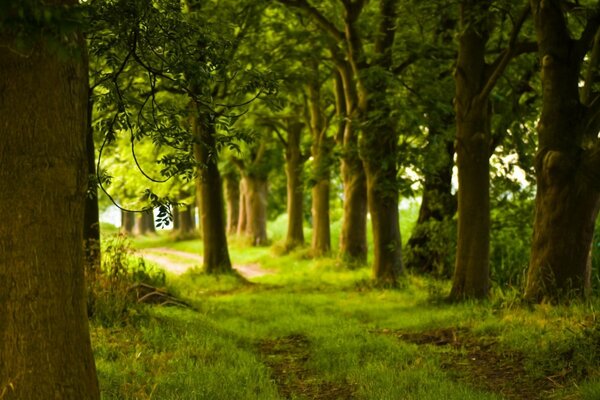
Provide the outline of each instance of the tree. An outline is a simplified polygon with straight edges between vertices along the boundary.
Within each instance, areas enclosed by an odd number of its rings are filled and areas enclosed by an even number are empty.
[[[590,290],[591,258],[591,246],[600,197],[599,175],[600,165],[600,141],[597,134],[600,129],[598,93],[595,84],[598,78],[598,64],[600,57],[600,6],[598,2],[585,14],[583,31],[577,40],[567,20],[567,12],[561,1],[553,0],[543,1],[531,0],[531,4],[541,63],[541,76],[543,92],[541,117],[537,125],[539,144],[535,162],[537,185],[533,239],[525,298],[534,301],[540,301],[546,298],[554,300],[568,295],[582,296]],[[581,71],[587,63],[584,86],[580,89]],[[589,61],[584,57],[591,51]]]
[[[314,256],[322,256],[328,254],[331,249],[330,221],[329,214],[330,180],[334,142],[328,134],[329,122],[324,110],[326,108],[322,100],[322,86],[325,82],[320,76],[318,60],[311,60],[312,68],[307,78],[306,91],[308,114],[306,119],[312,135],[312,144],[311,148],[312,168],[311,180],[312,191],[312,208],[311,206],[313,232],[311,249]]]
[[[491,32],[491,21],[488,15],[490,2],[486,0],[462,0],[460,7],[460,33],[457,64],[455,76],[456,84],[455,110],[456,116],[456,148],[459,186],[458,191],[458,232],[455,270],[450,298],[457,300],[468,298],[485,298],[489,293],[489,245],[490,223],[489,172],[489,158],[492,152],[491,127],[491,111],[489,95],[512,58],[521,52],[530,48],[518,46],[517,36],[528,15],[527,7],[516,20],[509,38],[508,47],[490,64],[486,64],[486,48]]]
[[[62,23],[76,1],[55,1],[46,6],[40,2],[4,2],[0,20],[0,85],[3,99],[0,103],[1,136],[0,209],[4,219],[0,231],[0,396],[6,399],[100,399],[89,335],[84,288],[83,226],[87,178],[86,143],[88,91],[86,48],[82,35],[64,27]],[[41,10],[52,17],[44,21],[35,19]],[[27,48],[18,47],[25,40]]]
[[[395,35],[397,27],[397,0],[381,0],[376,3],[378,23],[375,35],[370,36],[360,31],[358,22],[366,5],[365,0],[341,1],[343,22],[343,29],[338,28],[333,18],[327,18],[322,11],[305,0],[280,0],[280,2],[303,10],[322,31],[328,35],[350,65],[351,79],[356,95],[356,111],[352,114],[361,128],[360,145],[360,155],[366,176],[366,184],[369,209],[372,223],[374,254],[372,270],[374,280],[383,285],[395,285],[398,274],[402,272],[401,242],[399,226],[397,172],[398,143],[398,133],[391,106],[390,83],[395,65],[392,55]],[[365,38],[370,46],[365,46]],[[336,55],[337,49],[332,55]]]

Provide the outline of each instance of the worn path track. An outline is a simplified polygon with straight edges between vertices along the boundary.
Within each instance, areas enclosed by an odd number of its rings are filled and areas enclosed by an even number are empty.
[[[144,259],[157,264],[165,270],[178,275],[185,273],[188,269],[196,267],[201,267],[203,263],[203,258],[199,255],[187,252],[170,249],[170,248],[161,247],[159,248],[150,248],[142,249],[137,251]],[[247,279],[273,274],[273,271],[263,269],[257,264],[250,264],[240,265],[236,264],[232,267],[239,273]]]

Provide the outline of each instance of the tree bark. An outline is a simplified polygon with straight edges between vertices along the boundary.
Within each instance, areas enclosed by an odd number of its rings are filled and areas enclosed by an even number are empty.
[[[194,148],[194,154],[200,169],[196,182],[201,201],[201,223],[203,232],[204,256],[204,268],[207,273],[212,274],[232,273],[233,271],[229,255],[227,241],[223,191],[220,173],[218,167],[217,153],[215,135],[215,127],[213,117],[208,115],[194,115],[192,126],[196,141]]]
[[[302,174],[304,161],[300,146],[302,129],[305,126],[301,123],[288,123],[288,132],[285,157],[286,161],[287,191],[287,204],[288,224],[285,242],[285,249],[288,251],[296,247],[304,245],[303,220],[303,210],[304,184]]]
[[[484,298],[489,294],[489,240],[490,218],[489,183],[489,160],[491,141],[489,100],[487,95],[481,97],[481,92],[487,81],[485,57],[485,52],[489,28],[486,21],[480,17],[488,2],[481,0],[464,0],[461,5],[461,25],[462,33],[459,39],[459,51],[455,76],[456,84],[455,110],[456,116],[456,145],[458,176],[458,224],[456,262],[450,299],[461,300],[467,298]]]
[[[135,221],[136,227],[135,225],[135,230],[136,234],[141,235],[146,235],[150,233],[154,233],[156,232],[153,213],[150,209],[150,211],[139,213]]]
[[[196,229],[193,211],[193,207],[190,205],[186,205],[181,208],[178,213],[179,224],[178,231],[178,235],[184,238],[188,238],[194,235]]]
[[[315,184],[312,189],[312,223],[313,227],[312,246],[312,254],[317,257],[329,254],[331,247],[329,207],[330,184],[329,179],[322,179]]]
[[[311,154],[313,159],[312,178],[313,183],[312,192],[312,222],[313,228],[311,249],[314,256],[322,256],[327,254],[331,251],[329,204],[330,180],[332,160],[333,140],[327,136],[327,126],[321,102],[318,63],[313,68],[313,73],[307,85],[309,113],[310,119],[309,124],[313,137],[313,143],[311,147]]]
[[[579,96],[580,71],[583,59],[589,48],[589,43],[572,39],[559,1],[531,1],[531,5],[535,24],[540,58],[542,62],[541,80],[543,89],[542,112],[538,125],[539,145],[536,161],[537,190],[536,195],[534,229],[525,298],[532,301],[555,300],[565,297],[586,295],[590,289],[591,263],[590,253],[595,223],[598,213],[600,180],[598,174],[600,163],[597,128],[587,134],[586,129],[596,121],[597,110],[592,105],[588,96]],[[590,68],[598,68],[592,60]],[[585,82],[585,90],[592,82]],[[595,29],[599,26],[596,20]]]
[[[231,235],[237,233],[240,210],[239,211],[240,203],[240,181],[238,173],[230,173],[224,176],[225,184],[225,195],[227,206],[227,233]]]
[[[121,210],[121,232],[130,235],[132,235],[134,230],[135,224],[135,215],[134,213]]]
[[[82,36],[71,34],[66,38],[79,52],[68,56],[47,51],[42,40],[33,45],[25,58],[10,49],[14,48],[13,37],[0,36],[0,156],[0,213],[4,221],[0,226],[0,397],[7,400],[35,400],[39,399],[94,400],[100,398],[90,340],[85,300],[83,235],[85,198],[88,178],[86,145],[88,81],[85,43]]]
[[[245,182],[246,194],[245,192],[246,204],[246,213],[247,217],[246,234],[251,240],[253,246],[263,246],[268,244],[267,233],[267,213],[268,183],[266,177],[250,174],[242,177]]]
[[[395,161],[390,161],[397,153],[397,136],[393,134],[391,130],[387,135],[383,132],[364,132],[364,136],[369,135],[363,140],[365,151],[363,159],[367,183],[368,204],[372,223],[374,257],[372,270],[373,278],[378,284],[386,286],[394,286],[398,277],[402,272],[401,238],[399,226],[398,191],[396,184],[397,176],[397,166]]]
[[[343,186],[343,221],[340,233],[339,254],[341,259],[350,263],[365,263],[367,259],[367,212],[368,206],[367,201],[366,178],[363,165],[359,155],[358,140],[358,133],[355,127],[356,121],[356,97],[350,64],[343,60],[339,60],[335,62],[338,70],[335,88],[337,113],[340,121],[339,132],[335,139],[342,150],[340,169]]]
[[[237,231],[238,236],[242,236],[246,234],[247,226],[247,194],[246,181],[243,179],[241,179],[239,185],[239,190],[240,194],[239,199],[239,211]]]

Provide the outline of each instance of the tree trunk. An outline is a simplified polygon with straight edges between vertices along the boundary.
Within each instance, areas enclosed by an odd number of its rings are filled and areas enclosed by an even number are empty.
[[[229,273],[233,272],[228,250],[225,219],[224,201],[221,178],[218,168],[217,151],[215,137],[215,127],[213,117],[208,115],[195,115],[193,119],[193,130],[196,140],[194,147],[194,154],[200,169],[196,182],[201,201],[201,223],[203,232],[204,256],[204,268],[207,273],[214,274]]]
[[[455,110],[456,114],[456,145],[458,176],[458,224],[456,262],[450,299],[461,300],[467,298],[485,298],[489,290],[490,207],[489,194],[489,159],[491,143],[490,120],[490,110],[488,96],[481,96],[481,91],[486,82],[485,50],[488,37],[488,24],[480,17],[488,2],[481,0],[465,0],[461,5],[461,27],[463,31],[459,40],[459,51],[455,76],[456,84]]]
[[[538,125],[539,147],[536,159],[537,190],[534,229],[525,298],[532,301],[540,301],[546,298],[553,300],[568,296],[581,296],[590,291],[591,260],[590,256],[595,222],[598,213],[600,153],[597,135],[598,129],[597,112],[587,95],[580,98],[579,89],[581,63],[589,47],[578,48],[581,44],[571,39],[559,1],[546,1],[542,3],[532,0],[531,5],[534,17],[540,58],[542,62],[541,78],[543,90],[542,113]],[[591,68],[596,69],[595,60],[590,60]],[[585,92],[590,82],[586,82],[583,91]]]
[[[121,211],[121,232],[130,235],[132,235],[134,230],[135,224],[135,213],[129,212],[122,210]]]
[[[154,221],[154,216],[152,211],[139,213],[135,222],[136,226],[135,225],[135,230],[136,234],[141,235],[145,235],[156,232]]]
[[[95,177],[96,173],[96,163],[92,121],[93,105],[91,99],[88,100],[87,113],[86,146],[86,156],[89,176],[92,177],[87,181],[95,184],[88,184],[88,191],[85,202],[84,227],[84,242],[86,266],[94,270],[100,266],[101,260],[100,223],[99,218],[98,195]]]
[[[178,231],[180,228],[180,211],[179,207],[175,206],[170,206],[172,207],[173,225],[173,229],[174,231]]]
[[[366,177],[363,165],[358,153],[358,139],[350,123],[347,123],[344,137],[343,154],[341,161],[341,174],[344,200],[343,207],[343,221],[340,236],[340,256],[344,261],[364,263],[367,259],[367,211],[368,207]]]
[[[0,86],[2,94],[0,101],[0,210],[4,222],[0,226],[0,397],[6,400],[35,400],[40,399],[91,400],[100,398],[90,340],[85,300],[83,236],[85,199],[88,177],[86,146],[88,87],[87,63],[83,38],[72,34],[65,38],[80,52],[69,55],[45,51],[43,41],[34,44],[25,57],[13,51],[14,41],[5,35],[0,40]]]
[[[451,192],[452,188],[452,177],[454,149],[453,143],[443,139],[444,132],[430,126],[429,131],[429,142],[426,150],[427,154],[435,155],[435,161],[432,166],[426,166],[424,170],[424,181],[421,204],[418,219],[407,244],[407,255],[405,264],[406,268],[423,273],[431,273],[443,276],[448,274],[452,267],[447,263],[448,256],[447,241],[439,242],[441,224],[449,223],[456,211],[456,201]]]
[[[346,61],[338,60],[336,63],[337,71],[335,83],[336,103],[336,109],[340,123],[336,140],[342,149],[342,153],[340,169],[343,188],[343,221],[340,233],[339,254],[341,259],[350,263],[365,263],[367,259],[367,202],[366,179],[363,164],[359,156],[358,143],[358,135],[353,121],[356,116],[356,97],[351,67]]]
[[[397,155],[397,136],[388,132],[387,136],[380,133],[369,132],[372,136],[366,140],[364,164],[366,173],[368,202],[372,225],[374,254],[372,271],[374,280],[380,285],[389,286],[394,286],[398,277],[402,272],[401,239],[399,226],[398,191],[396,184],[397,176],[397,167],[395,162],[380,162]]]
[[[245,182],[246,213],[247,219],[246,230],[245,234],[251,239],[253,246],[262,246],[267,245],[268,241],[267,236],[267,207],[268,185],[266,177],[259,177],[252,175],[247,175],[242,178]]]
[[[195,234],[196,229],[193,211],[193,207],[189,205],[186,205],[179,210],[178,214],[179,224],[178,231],[178,235],[182,238],[189,238]]]
[[[239,199],[239,211],[237,231],[238,236],[244,236],[246,233],[248,223],[247,222],[247,192],[246,181],[242,178],[239,183],[239,190],[240,194]]]
[[[307,86],[310,121],[309,125],[313,136],[313,143],[311,147],[311,154],[313,159],[312,184],[312,222],[313,228],[311,249],[314,256],[328,255],[331,249],[329,207],[330,179],[332,160],[333,139],[327,136],[327,126],[321,102],[318,64],[313,65],[314,73],[311,77]]]
[[[287,204],[288,224],[285,242],[285,247],[288,251],[298,246],[304,245],[303,222],[303,209],[304,185],[302,173],[304,162],[300,146],[301,136],[303,125],[299,123],[295,124],[291,123],[288,126],[288,138],[286,146],[286,165],[287,187]]]
[[[238,229],[238,225],[240,210],[240,180],[237,173],[231,173],[224,176],[225,184],[225,194],[227,206],[227,233],[231,235],[236,233]]]
[[[331,247],[330,229],[329,206],[330,184],[329,179],[325,179],[318,181],[312,189],[312,221],[313,227],[312,246],[312,254],[315,256],[323,256],[329,254]]]

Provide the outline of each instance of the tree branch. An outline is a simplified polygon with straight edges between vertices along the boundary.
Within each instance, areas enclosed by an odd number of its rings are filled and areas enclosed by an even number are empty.
[[[344,40],[344,34],[316,8],[309,4],[307,0],[276,0],[285,5],[298,8],[303,10],[309,14],[314,20],[317,25],[318,25],[325,31],[335,40],[339,42]]]
[[[492,62],[493,69],[484,87],[477,97],[481,100],[487,98],[495,86],[498,80],[508,65],[510,61],[514,56],[517,38],[524,23],[531,13],[531,8],[529,4],[526,4],[520,15],[519,19],[515,23],[511,32],[508,45],[505,51],[499,55],[496,61]]]

